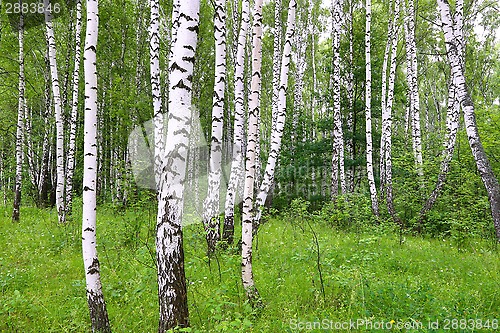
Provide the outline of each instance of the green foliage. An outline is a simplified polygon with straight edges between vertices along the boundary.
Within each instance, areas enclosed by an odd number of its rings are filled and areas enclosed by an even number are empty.
[[[498,250],[472,236],[465,243],[449,238],[430,240],[409,236],[401,246],[397,235],[382,224],[376,227],[342,229],[340,212],[346,204],[343,199],[319,212],[309,213],[309,204],[303,200],[295,200],[285,218],[271,220],[262,226],[256,241],[254,257],[254,272],[257,286],[264,302],[264,308],[255,310],[246,302],[240,278],[240,255],[231,251],[220,252],[209,262],[205,252],[206,246],[202,226],[194,224],[185,228],[185,262],[192,327],[173,332],[276,332],[291,331],[291,320],[314,321],[326,318],[335,321],[363,318],[403,321],[413,320],[423,322],[446,318],[498,318],[500,306],[498,294],[500,275]],[[65,226],[59,226],[54,211],[22,208],[23,224],[12,224],[7,210],[0,218],[0,242],[5,245],[0,252],[0,332],[86,332],[90,326],[86,302],[79,223],[81,216],[77,208],[73,221]],[[112,327],[115,332],[151,332],[157,329],[156,271],[154,263],[154,218],[147,209],[129,209],[126,213],[109,206],[98,208],[98,236],[102,281]],[[321,252],[321,261],[326,297],[322,298],[316,262],[316,249],[310,232],[304,232],[308,224],[316,231]],[[138,231],[136,241],[130,242],[130,233]],[[331,211],[337,219],[327,219]]]

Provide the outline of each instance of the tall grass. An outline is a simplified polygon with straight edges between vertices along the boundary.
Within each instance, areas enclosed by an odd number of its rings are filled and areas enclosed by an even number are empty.
[[[307,330],[307,323],[327,321],[334,323],[362,319],[369,321],[423,323],[425,332],[429,321],[452,319],[500,319],[500,256],[497,249],[488,242],[473,240],[460,247],[450,239],[428,239],[399,234],[386,227],[347,230],[340,230],[327,221],[308,216],[272,218],[259,230],[254,255],[254,271],[256,283],[265,305],[262,309],[253,310],[245,301],[240,279],[240,258],[237,244],[226,250],[217,252],[217,257],[209,261],[205,254],[206,244],[201,223],[185,227],[186,270],[192,332],[270,332],[323,331],[319,329]],[[76,211],[72,220],[65,226],[58,225],[55,212],[26,207],[21,210],[21,223],[11,223],[9,209],[2,208],[0,220],[0,332],[88,332],[90,326],[85,295],[85,283],[81,256],[80,211]],[[115,332],[156,332],[158,319],[154,246],[155,213],[153,208],[136,208],[125,211],[108,206],[98,208],[98,247],[102,270],[101,275],[112,327]],[[324,298],[318,268],[318,257],[323,280]]]

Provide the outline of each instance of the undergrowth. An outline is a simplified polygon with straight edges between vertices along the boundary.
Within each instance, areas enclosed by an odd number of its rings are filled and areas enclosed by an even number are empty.
[[[185,259],[191,327],[186,332],[300,332],[298,323],[339,322],[362,319],[374,321],[427,323],[431,321],[450,319],[500,319],[500,256],[495,245],[474,237],[458,241],[451,237],[424,237],[401,233],[389,222],[384,221],[377,227],[371,221],[363,225],[353,220],[332,206],[314,214],[308,212],[307,203],[296,201],[284,216],[271,218],[260,228],[254,247],[254,273],[256,285],[264,303],[264,308],[254,309],[246,302],[240,279],[240,258],[237,240],[241,229],[237,228],[235,245],[219,252],[210,262],[205,254],[206,246],[201,223],[185,227]],[[71,221],[65,226],[58,225],[55,212],[26,207],[21,210],[21,223],[13,224],[10,220],[10,210],[4,208],[0,223],[0,332],[89,332],[90,322],[86,303],[80,233],[81,213],[77,209]],[[143,207],[122,210],[109,206],[98,208],[98,239],[102,281],[113,332],[156,332],[158,323],[154,244],[155,212]]]

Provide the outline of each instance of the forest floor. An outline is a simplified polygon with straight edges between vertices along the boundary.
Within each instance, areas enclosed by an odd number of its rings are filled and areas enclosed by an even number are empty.
[[[254,275],[264,306],[254,310],[246,303],[240,277],[240,257],[236,246],[220,252],[210,263],[205,255],[206,244],[201,223],[185,227],[185,262],[191,323],[190,332],[270,332],[381,331],[381,326],[400,332],[491,332],[500,326],[500,249],[492,241],[470,240],[458,244],[451,239],[431,239],[398,234],[385,228],[344,231],[320,222],[300,223],[281,218],[271,218],[260,230],[254,250]],[[90,323],[86,302],[81,246],[80,211],[76,210],[73,221],[64,226],[59,225],[54,211],[26,207],[21,210],[21,224],[12,224],[9,210],[2,206],[0,220],[0,332],[89,332]],[[154,247],[155,209],[137,208],[124,211],[108,206],[98,208],[98,240],[102,282],[113,332],[156,332],[158,320]]]

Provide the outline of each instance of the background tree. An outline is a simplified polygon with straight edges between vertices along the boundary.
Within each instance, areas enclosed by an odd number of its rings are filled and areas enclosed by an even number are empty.
[[[65,187],[64,156],[64,128],[62,104],[59,81],[58,70],[56,55],[56,43],[52,20],[52,11],[48,9],[51,4],[49,0],[44,0],[45,12],[45,20],[48,51],[48,55],[50,66],[51,79],[55,113],[56,137],[56,167],[57,171],[56,192],[56,206],[58,211],[59,223],[66,223],[66,212],[64,198]]]
[[[22,187],[22,174],[23,154],[24,120],[24,108],[25,99],[24,95],[25,89],[24,60],[24,19],[21,13],[19,21],[18,41],[19,45],[19,86],[18,109],[17,121],[16,140],[16,163],[15,186],[14,202],[13,207],[12,220],[15,222],[19,221],[20,217],[20,211]]]
[[[252,14],[253,21],[252,60],[252,72],[251,91],[249,99],[249,106],[247,140],[247,150],[246,154],[243,210],[242,215],[242,282],[248,300],[254,305],[259,303],[259,294],[254,282],[252,264],[253,221],[255,212],[254,207],[254,180],[256,171],[255,152],[257,148],[257,143],[259,127],[258,119],[260,111],[261,79],[262,53],[262,12],[263,0],[256,0]]]
[[[98,0],[88,0],[87,5],[87,20],[84,56],[85,89],[84,150],[83,208],[82,213],[82,248],[86,282],[87,299],[91,322],[92,332],[111,332],[106,306],[102,290],[100,275],[100,266],[97,253],[96,232],[96,209],[97,147],[97,79],[96,56],[99,23],[98,16]]]
[[[215,42],[215,79],[212,114],[211,146],[210,151],[210,170],[208,178],[208,190],[206,199],[204,203],[204,222],[208,247],[208,253],[212,254],[220,237],[220,224],[219,217],[221,180],[222,176],[222,141],[224,118],[226,67],[226,14],[225,12],[226,0],[215,0],[214,26]]]

